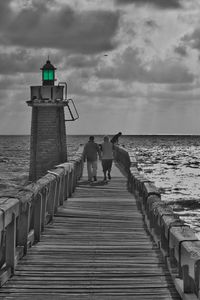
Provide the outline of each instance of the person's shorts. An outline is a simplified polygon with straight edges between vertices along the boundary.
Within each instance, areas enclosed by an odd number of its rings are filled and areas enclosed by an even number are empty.
[[[110,170],[111,170],[112,166],[112,161],[114,160],[110,159],[102,159],[102,162],[103,172]]]

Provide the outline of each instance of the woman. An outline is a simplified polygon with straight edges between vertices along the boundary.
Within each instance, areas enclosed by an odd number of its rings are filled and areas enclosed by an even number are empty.
[[[104,176],[104,181],[107,181],[107,176],[105,175],[109,175],[108,176],[109,181],[111,178],[111,172],[113,157],[113,151],[114,147],[112,143],[109,141],[109,137],[107,136],[104,137],[104,141],[101,145],[102,157],[101,155],[102,161],[102,165]]]

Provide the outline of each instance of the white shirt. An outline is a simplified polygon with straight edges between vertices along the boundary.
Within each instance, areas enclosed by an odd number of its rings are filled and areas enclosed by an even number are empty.
[[[104,142],[100,145],[102,146],[102,159],[113,159],[113,144],[110,142]]]

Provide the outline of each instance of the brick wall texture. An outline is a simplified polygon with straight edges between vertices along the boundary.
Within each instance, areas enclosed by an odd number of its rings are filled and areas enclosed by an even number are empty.
[[[67,155],[66,134],[64,116],[64,107],[46,106],[42,106],[40,107],[32,107],[31,139],[30,152],[30,159],[29,180],[34,181],[46,174],[47,170],[51,170],[54,166],[67,160]]]

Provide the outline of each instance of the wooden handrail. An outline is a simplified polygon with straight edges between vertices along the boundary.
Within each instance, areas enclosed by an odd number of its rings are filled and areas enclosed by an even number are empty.
[[[29,184],[15,194],[3,197],[0,197],[0,281],[0,287],[4,284],[15,271],[16,265],[19,259],[27,253],[28,249],[32,244],[40,241],[40,236],[45,227],[53,218],[58,206],[62,205],[65,200],[72,195],[78,180],[82,176],[83,167],[82,146],[74,156],[71,161],[55,166],[55,168],[49,171],[44,177],[40,178],[37,182]]]
[[[137,164],[134,166],[131,165],[131,157],[133,157],[133,153],[129,154],[124,148],[116,147],[115,156],[116,160],[127,173],[128,183],[129,190],[136,195],[138,201],[145,216],[145,220],[149,230],[165,258],[176,288],[182,299],[187,300],[195,300],[200,299],[200,241],[195,234],[194,230],[190,228],[174,214],[172,209],[168,207],[165,203],[161,201],[161,196],[158,190],[154,184],[141,175],[137,168]]]

